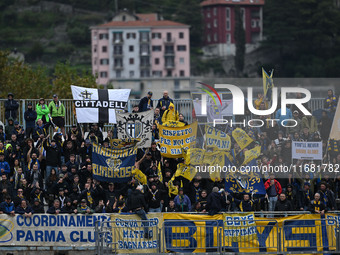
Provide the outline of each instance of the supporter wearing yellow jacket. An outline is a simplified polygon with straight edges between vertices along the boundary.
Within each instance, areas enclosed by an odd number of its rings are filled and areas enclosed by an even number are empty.
[[[170,103],[169,108],[169,109],[165,111],[162,117],[162,122],[163,124],[170,121],[179,121],[179,113],[176,111],[173,103]]]

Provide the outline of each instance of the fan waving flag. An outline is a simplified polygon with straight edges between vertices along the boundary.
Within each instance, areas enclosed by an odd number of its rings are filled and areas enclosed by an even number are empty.
[[[115,109],[124,109],[128,101],[131,89],[107,89],[109,90],[91,88],[87,88],[75,86],[72,85],[71,88],[74,102],[76,110],[77,119],[78,123],[116,123],[116,116]]]

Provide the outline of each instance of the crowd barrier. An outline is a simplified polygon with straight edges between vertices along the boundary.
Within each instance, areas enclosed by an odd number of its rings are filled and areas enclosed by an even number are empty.
[[[192,122],[192,113],[193,105],[191,99],[174,99],[174,102],[176,110],[184,115],[186,120],[190,123]],[[64,105],[66,110],[65,124],[66,128],[68,128],[77,123],[74,111],[73,99],[61,99],[61,101]],[[19,103],[18,115],[17,119],[21,125],[24,125],[24,113],[27,109],[27,106],[30,101],[33,105],[34,110],[36,105],[39,101],[39,99],[16,99]],[[312,111],[318,109],[323,108],[324,104],[324,98],[312,98],[308,104]],[[5,111],[4,104],[7,99],[0,99],[0,121],[5,122]],[[126,110],[131,111],[133,106],[134,105],[139,104],[140,99],[129,99]],[[105,130],[112,128],[112,124],[105,125]],[[153,101],[155,108],[158,102],[159,101],[155,99]],[[49,104],[51,101],[51,99],[46,99],[46,104]]]
[[[147,213],[148,221],[143,221],[135,214],[95,214],[87,215],[61,214],[57,215],[41,214],[34,214],[31,218],[20,215],[12,217],[4,214],[0,215],[0,251],[25,248],[30,250],[35,247],[48,248],[82,249],[95,250],[96,254],[129,253],[155,253],[182,252],[203,253],[207,252],[226,253],[278,253],[283,254],[294,253],[340,253],[339,223],[340,213],[329,213],[323,216],[316,214],[305,214],[283,217],[268,218],[258,217],[253,213],[242,213],[226,213],[210,216],[205,214],[165,213]]]

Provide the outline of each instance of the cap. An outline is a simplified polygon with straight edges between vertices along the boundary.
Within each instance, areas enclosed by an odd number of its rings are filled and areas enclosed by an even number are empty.
[[[157,185],[154,181],[153,184],[152,182],[150,186],[157,186]]]
[[[59,173],[59,178],[63,178],[64,176],[65,175],[61,173],[60,175]]]
[[[30,102],[29,101],[28,106],[32,106],[32,103]]]
[[[111,182],[107,185],[115,185],[113,184],[115,183]]]
[[[295,113],[299,114],[299,113],[296,109],[295,111],[294,109],[293,114],[297,114]]]
[[[19,121],[14,121],[14,125],[19,125]]]
[[[184,189],[183,188],[179,188],[178,191],[184,191]]]
[[[306,185],[310,186],[312,185],[308,182],[305,182],[304,185]]]
[[[64,188],[59,188],[59,191],[64,191]]]
[[[8,97],[11,96],[12,96],[13,98],[14,94],[10,92],[8,93]]]
[[[59,95],[55,94],[54,93],[53,98],[57,98],[58,96]]]
[[[40,201],[37,197],[36,199],[35,197],[34,202],[40,202]]]
[[[146,94],[151,95],[153,95],[153,93],[154,92],[150,91]]]
[[[82,199],[81,202],[82,203],[87,203],[86,199]]]
[[[53,138],[51,141],[52,144],[52,142],[56,142],[55,138],[54,140]]]

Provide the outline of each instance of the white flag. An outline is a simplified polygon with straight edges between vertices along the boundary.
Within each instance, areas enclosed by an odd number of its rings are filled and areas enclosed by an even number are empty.
[[[140,148],[146,148],[151,147],[152,137],[152,128],[154,116],[154,110],[151,110],[138,113],[117,113],[117,119],[118,137],[119,139],[134,138],[139,138],[142,140],[136,144]]]
[[[116,123],[116,116],[115,109],[124,109],[126,105],[129,98],[130,89],[110,89],[106,90],[102,89],[88,88],[80,87],[71,85],[72,92],[75,106],[76,110],[77,118],[78,123]]]

